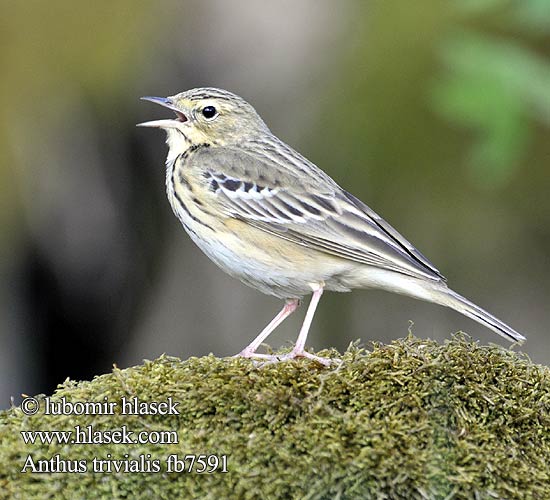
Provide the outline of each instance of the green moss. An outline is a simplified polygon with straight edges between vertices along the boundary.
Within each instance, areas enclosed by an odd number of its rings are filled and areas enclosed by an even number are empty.
[[[319,499],[414,498],[550,498],[550,368],[535,365],[526,357],[497,346],[480,346],[459,335],[443,345],[411,336],[388,345],[375,345],[369,352],[353,345],[343,354],[325,351],[320,354],[342,358],[341,364],[327,369],[307,359],[258,367],[248,360],[208,357],[180,360],[165,356],[125,370],[116,369],[89,382],[65,381],[51,400],[84,401],[118,401],[136,396],[143,401],[163,401],[172,396],[180,415],[164,416],[98,415],[25,415],[18,406],[0,414],[0,497],[25,499],[46,498],[94,499],[99,498],[157,499],[282,498]],[[136,433],[142,430],[177,430],[179,444],[132,445],[24,444],[20,430],[73,430],[75,426],[93,425],[94,430],[116,429],[124,425]],[[148,454],[161,461],[160,473],[20,473],[29,453],[35,461],[50,458],[58,453],[65,459],[92,461],[93,457],[134,458]],[[166,473],[164,459],[173,454],[227,454],[228,473]]]

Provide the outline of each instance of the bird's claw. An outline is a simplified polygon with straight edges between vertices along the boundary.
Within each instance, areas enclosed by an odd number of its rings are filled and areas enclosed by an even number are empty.
[[[252,352],[248,352],[245,350],[240,353],[232,357],[242,357],[254,360],[260,360],[262,361],[261,365],[283,362],[298,358],[306,358],[317,362],[327,367],[334,363],[340,363],[341,359],[319,357],[306,351],[300,351],[294,350],[286,354],[276,354],[272,355],[268,354],[263,354]]]

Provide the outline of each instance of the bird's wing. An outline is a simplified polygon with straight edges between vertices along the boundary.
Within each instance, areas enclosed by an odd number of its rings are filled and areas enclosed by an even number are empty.
[[[279,149],[271,154],[268,148],[256,148],[250,149],[223,147],[212,147],[199,153],[193,161],[199,164],[209,188],[229,216],[240,219],[261,230],[306,247],[360,263],[387,269],[413,276],[439,281],[445,279],[437,269],[410,243],[371,209],[355,197],[341,189],[330,177],[297,153],[284,144],[287,158]]]

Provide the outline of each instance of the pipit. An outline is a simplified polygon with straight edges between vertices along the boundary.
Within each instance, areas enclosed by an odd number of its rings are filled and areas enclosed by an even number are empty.
[[[166,191],[172,209],[191,238],[206,255],[224,271],[259,291],[285,300],[284,307],[250,344],[240,352],[240,356],[276,360],[286,360],[298,357],[310,358],[327,365],[331,361],[305,351],[305,343],[316,308],[324,290],[345,292],[358,288],[378,288],[449,307],[482,324],[511,341],[523,341],[524,337],[506,324],[449,288],[444,277],[430,261],[383,219],[361,201],[343,189],[328,175],[273,134],[252,106],[236,94],[216,88],[197,88],[169,97],[143,97],[173,111],[176,118],[144,122],[140,126],[161,128],[167,132]],[[312,297],[294,348],[289,354],[278,356],[256,353],[257,348],[281,322],[296,310],[302,297],[310,293]]]

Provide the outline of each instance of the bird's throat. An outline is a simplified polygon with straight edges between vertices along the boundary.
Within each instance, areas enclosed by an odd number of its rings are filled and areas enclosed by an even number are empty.
[[[182,134],[184,133],[179,130],[175,129],[166,129],[167,135],[166,143],[167,143],[169,149],[166,161],[167,165],[169,164],[173,164],[177,157],[184,153],[193,145],[186,135]]]

